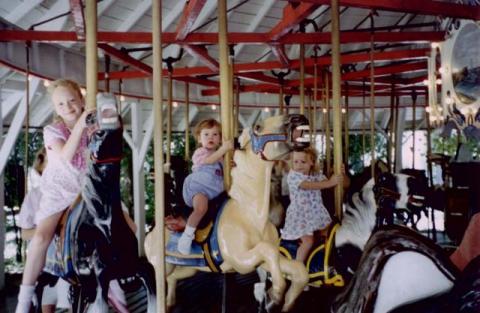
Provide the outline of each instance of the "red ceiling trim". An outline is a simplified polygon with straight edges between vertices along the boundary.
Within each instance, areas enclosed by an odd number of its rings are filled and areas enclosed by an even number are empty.
[[[480,20],[480,6],[474,6],[458,4],[432,0],[377,0],[373,1],[369,0],[339,0],[339,6],[358,7],[368,9],[392,11],[425,15],[429,15],[476,20]],[[331,5],[331,0],[303,0],[302,4],[308,3],[320,5]]]
[[[207,50],[204,46],[190,45],[185,45],[184,48],[190,54],[195,57],[198,57],[207,67],[213,71],[217,72],[219,69],[219,64],[214,58],[209,55]]]
[[[175,39],[179,41],[184,40],[191,30],[194,24],[206,2],[206,0],[190,0],[186,2],[186,7],[179,23],[176,30],[176,34]]]
[[[228,44],[234,44],[244,43],[247,44],[276,44],[280,45],[289,44],[329,44],[331,39],[331,32],[319,32],[317,33],[303,33],[287,34],[276,41],[270,41],[267,33],[228,33]],[[75,32],[53,31],[0,30],[0,41],[35,41],[46,42],[81,41]],[[441,31],[437,32],[431,31],[420,32],[376,32],[374,35],[374,42],[432,42],[443,41],[445,37],[445,32]],[[98,32],[97,41],[103,43],[152,43],[151,33],[141,32]],[[218,44],[218,35],[215,33],[190,33],[182,42],[175,39],[175,33],[166,32],[162,34],[162,42],[165,44],[180,44],[189,45],[212,44],[214,45]],[[350,32],[342,32],[340,39],[342,44],[370,42],[370,33],[361,31],[352,31]]]
[[[128,65],[130,65],[140,70],[145,73],[151,75],[153,72],[153,68],[148,65],[132,57],[126,53],[123,52],[107,44],[101,43],[99,43],[98,46],[100,48],[106,53]]]
[[[313,12],[319,6],[311,3],[300,3],[298,6],[294,7],[294,4],[288,3],[284,9],[283,16],[282,20],[276,25],[272,29],[269,34],[270,40],[276,40],[280,38],[289,32]]]

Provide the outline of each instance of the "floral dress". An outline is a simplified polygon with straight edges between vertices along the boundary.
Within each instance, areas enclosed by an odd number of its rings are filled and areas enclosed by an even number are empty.
[[[84,130],[79,144],[71,161],[67,162],[59,156],[52,152],[52,144],[59,141],[66,142],[70,135],[70,131],[63,122],[59,122],[48,125],[44,129],[44,142],[47,152],[48,162],[41,178],[41,187],[42,196],[39,205],[39,210],[36,212],[35,221],[38,226],[40,221],[54,214],[65,210],[75,199],[82,190],[87,167],[87,132]]]
[[[296,171],[290,170],[287,178],[290,194],[290,198],[291,202],[287,209],[287,213],[284,227],[281,231],[281,237],[286,240],[295,240],[307,235],[312,235],[314,231],[326,228],[332,221],[330,216],[327,210],[324,206],[320,190],[308,190],[300,188],[301,183],[305,181],[310,181],[312,182],[325,180],[326,178],[323,174],[311,175],[305,175]]]

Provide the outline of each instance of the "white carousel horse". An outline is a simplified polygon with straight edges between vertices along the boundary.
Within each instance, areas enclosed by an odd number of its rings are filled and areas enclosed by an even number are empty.
[[[175,252],[167,252],[167,306],[172,307],[175,302],[175,292],[177,281],[192,276],[199,270],[210,270],[206,265],[210,264],[212,269],[224,272],[237,272],[243,274],[253,272],[260,266],[272,276],[272,289],[269,291],[273,304],[279,306],[283,303],[282,311],[289,311],[293,306],[295,301],[307,283],[308,276],[304,266],[299,262],[287,259],[280,255],[278,248],[278,234],[276,228],[269,220],[271,174],[274,160],[283,159],[291,150],[295,136],[300,135],[305,127],[297,129],[297,126],[306,125],[307,121],[302,115],[292,115],[288,116],[277,116],[266,119],[261,125],[256,125],[255,130],[245,129],[239,139],[240,149],[234,152],[234,161],[236,165],[232,170],[232,184],[228,194],[230,198],[226,201],[215,223],[217,231],[215,235],[218,239],[218,247],[200,256],[203,261],[197,267],[177,266],[184,263],[195,256],[184,257]],[[154,266],[160,261],[157,252],[158,244],[153,240],[160,229],[156,227],[145,239],[145,248],[147,257]],[[287,289],[285,278],[292,282]],[[176,246],[173,240],[172,248]],[[195,247],[191,253],[195,254]]]
[[[311,286],[317,287],[326,286],[343,287],[348,282],[355,271],[362,252],[375,227],[386,223],[392,224],[396,210],[413,206],[421,206],[425,196],[416,193],[416,185],[415,178],[402,174],[381,173],[374,179],[370,179],[361,190],[353,194],[350,200],[345,206],[345,210],[342,222],[335,225],[331,228],[327,237],[327,241],[314,248],[307,259],[306,265],[309,272],[309,282]],[[298,243],[294,241],[281,241],[281,252],[290,259],[295,258]]]

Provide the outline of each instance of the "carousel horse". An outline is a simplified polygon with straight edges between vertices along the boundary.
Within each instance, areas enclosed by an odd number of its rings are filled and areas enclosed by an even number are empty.
[[[276,228],[269,220],[271,175],[274,161],[285,157],[292,149],[294,145],[307,146],[309,141],[299,137],[308,128],[308,122],[303,115],[290,115],[288,116],[277,116],[266,119],[253,130],[245,129],[239,139],[240,149],[235,150],[234,157],[235,164],[231,171],[232,184],[228,193],[229,198],[222,202],[214,221],[211,235],[203,240],[203,244],[194,246],[191,255],[183,256],[176,251],[177,241],[181,234],[172,232],[168,234],[170,238],[167,244],[167,306],[172,307],[175,302],[175,292],[177,281],[192,276],[199,270],[208,270],[218,272],[236,272],[243,274],[253,272],[259,267],[263,268],[272,276],[272,288],[268,291],[271,301],[268,306],[282,307],[282,311],[289,311],[293,306],[295,301],[307,283],[308,277],[304,267],[300,262],[285,259],[278,251],[278,234]],[[157,253],[159,245],[154,240],[159,229],[157,226],[145,239],[145,248],[147,257],[152,264],[156,265],[160,260]],[[286,283],[285,278],[290,279],[290,285]],[[214,204],[209,203],[209,211]],[[197,229],[196,241],[200,232]]]
[[[46,271],[67,280],[72,285],[70,290],[73,312],[107,312],[109,300],[118,312],[129,312],[127,306],[109,293],[109,287],[112,281],[116,280],[125,293],[146,293],[147,313],[154,313],[156,309],[153,284],[147,276],[148,265],[141,263],[138,254],[138,246],[136,238],[126,222],[122,212],[120,196],[120,163],[122,155],[122,125],[115,106],[115,99],[104,95],[98,103],[97,117],[94,113],[86,118],[90,126],[97,123],[98,127],[89,138],[90,159],[84,188],[81,195],[66,211],[59,224],[56,236],[54,237],[56,248],[53,254],[47,255]]]
[[[341,224],[334,224],[329,230],[326,241],[313,248],[307,259],[306,266],[309,273],[309,285],[316,287],[326,286],[335,287],[344,287],[346,282],[350,280],[357,266],[364,247],[375,228],[384,224],[394,224],[395,211],[401,208],[412,207],[422,207],[425,196],[418,192],[417,183],[415,178],[402,174],[393,174],[386,172],[378,174],[376,178],[370,179],[361,190],[353,194],[347,204]],[[299,242],[282,240],[280,249],[287,258],[294,259]]]
[[[382,313],[386,312],[395,313],[469,313],[480,312],[480,256],[475,257],[465,268],[461,274],[458,269],[450,260],[444,250],[425,237],[408,228],[394,225],[385,227],[376,232],[368,242],[358,269],[351,283],[341,296],[337,298],[331,309],[331,313],[371,313]]]

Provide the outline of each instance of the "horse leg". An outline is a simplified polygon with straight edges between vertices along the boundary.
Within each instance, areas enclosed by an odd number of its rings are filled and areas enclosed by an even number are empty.
[[[285,295],[285,301],[282,310],[284,312],[291,310],[297,297],[302,293],[304,288],[307,284],[309,279],[308,273],[305,267],[301,262],[293,260],[289,260],[282,256],[280,256],[280,263],[281,271],[287,275],[287,279],[291,280],[291,284],[287,291]]]
[[[261,241],[252,249],[245,251],[239,251],[239,249],[232,249],[231,254],[224,256],[225,260],[232,266],[234,270],[242,274],[245,274],[250,272],[260,265],[270,273],[272,278],[272,300],[277,304],[281,304],[286,287],[286,283],[281,271],[279,261],[280,255],[277,247],[267,242]]]
[[[197,269],[190,267],[176,266],[172,266],[173,270],[172,268],[169,272],[167,268],[167,279],[166,277],[167,285],[167,292],[166,301],[167,309],[170,309],[175,304],[176,300],[176,286],[178,281],[192,276],[197,273]]]

